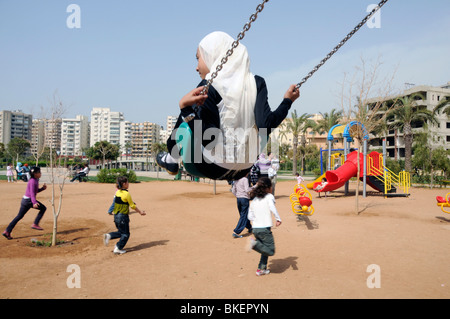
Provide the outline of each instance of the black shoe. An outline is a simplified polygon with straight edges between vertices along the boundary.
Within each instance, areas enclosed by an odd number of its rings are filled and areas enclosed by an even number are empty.
[[[166,152],[159,152],[156,157],[156,161],[158,165],[159,166],[165,169],[171,175],[177,175],[178,173],[179,167],[177,163],[167,163],[166,160],[166,156],[169,154]]]

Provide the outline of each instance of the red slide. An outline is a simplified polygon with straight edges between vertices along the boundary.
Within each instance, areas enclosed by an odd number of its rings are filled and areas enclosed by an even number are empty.
[[[326,171],[326,177],[328,184],[324,188],[316,192],[326,192],[333,191],[345,185],[345,183],[353,177],[357,177],[357,157],[358,153],[357,151],[350,153],[347,157],[347,161],[340,167],[336,170],[332,171]],[[363,158],[364,158],[362,153],[360,153],[360,160],[359,162],[361,166],[360,171],[362,176],[363,168]],[[314,189],[322,183],[319,182],[314,185]]]

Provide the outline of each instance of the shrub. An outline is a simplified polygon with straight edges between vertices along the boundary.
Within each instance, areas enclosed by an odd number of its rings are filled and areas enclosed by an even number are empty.
[[[118,177],[121,176],[126,176],[128,179],[129,183],[136,183],[137,179],[136,175],[133,170],[128,170],[124,168],[119,168],[121,169],[101,169],[99,173],[97,174],[98,182],[101,183],[116,183]]]

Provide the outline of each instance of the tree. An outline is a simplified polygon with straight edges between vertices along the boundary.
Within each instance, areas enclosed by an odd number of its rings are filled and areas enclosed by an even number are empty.
[[[315,131],[320,134],[328,133],[332,127],[340,123],[342,119],[343,113],[343,111],[338,111],[334,108],[328,113],[329,112],[323,113],[319,113],[322,117],[322,119],[318,120],[317,124],[315,128]]]
[[[442,112],[448,116],[446,117],[450,117],[450,96],[444,96],[436,106],[433,110],[433,112],[435,115],[440,113],[440,111],[444,111]]]
[[[92,147],[88,150],[87,155],[89,158],[98,159],[96,160],[101,159],[102,161],[102,168],[104,168],[105,162],[107,160],[113,160],[117,159],[120,155],[120,150],[119,146],[110,143],[106,141],[101,141],[99,142],[98,142]]]
[[[303,114],[299,117],[295,109],[291,114],[291,118],[282,123],[281,128],[280,136],[285,136],[288,134],[293,134],[293,139],[292,143],[293,147],[293,175],[297,174],[297,155],[299,140],[302,136],[305,138],[304,142],[306,145],[306,140],[305,135],[308,128],[312,127],[314,122],[310,120],[311,116],[310,114]]]
[[[411,95],[398,98],[394,104],[394,108],[389,113],[393,115],[395,119],[393,123],[390,126],[395,129],[403,131],[405,143],[405,169],[408,173],[412,171],[412,167],[411,163],[412,156],[413,134],[412,127],[414,123],[418,122],[426,124],[438,124],[435,114],[429,110],[419,107],[418,101],[425,100],[424,96],[418,92]]]
[[[0,143],[0,158],[6,157],[5,156],[6,149],[4,144],[2,143]]]
[[[435,140],[430,131],[425,131],[418,134],[414,137],[414,156],[412,162],[416,167],[420,167],[422,171],[430,174],[430,188],[432,188],[434,183],[435,172],[441,171],[445,179],[450,167],[450,160],[448,157],[448,153],[443,146],[432,148],[431,141]]]
[[[17,162],[19,161],[19,156],[23,154],[31,146],[30,142],[25,139],[18,137],[14,137],[16,138],[11,139],[7,146],[7,151],[13,159]]]
[[[48,143],[50,163],[50,180],[52,187],[51,192],[52,194],[51,199],[51,203],[53,214],[53,223],[52,246],[56,246],[57,240],[58,219],[62,211],[63,193],[66,178],[68,175],[68,170],[57,159],[57,150],[54,149],[53,143]],[[53,123],[56,121],[61,119],[66,109],[64,105],[55,91],[53,99],[50,103],[49,113],[50,115],[48,119]],[[57,132],[54,124],[51,132],[47,132],[54,136]],[[58,185],[59,190],[59,194],[56,193],[56,185]],[[58,196],[58,204],[56,204],[56,196]]]
[[[345,73],[342,83],[341,103],[343,111],[343,114],[347,121],[356,121],[358,124],[354,126],[351,135],[359,144],[357,158],[360,158],[361,147],[369,133],[376,130],[385,123],[388,112],[383,111],[386,105],[384,101],[389,101],[388,96],[392,96],[392,85],[394,74],[379,81],[379,75],[381,62],[379,57],[372,66],[368,65],[361,57],[361,65],[357,67],[355,73],[349,81]],[[359,199],[360,177],[361,176],[360,165],[357,165],[357,171],[355,205],[355,213],[359,215]],[[380,98],[374,103],[371,98],[376,93]]]

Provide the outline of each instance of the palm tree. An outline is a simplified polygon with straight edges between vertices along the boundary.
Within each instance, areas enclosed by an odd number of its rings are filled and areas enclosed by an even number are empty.
[[[315,131],[320,134],[328,133],[332,127],[338,124],[341,120],[343,115],[343,111],[337,111],[337,110],[333,108],[329,113],[319,113],[322,117],[322,119],[318,120],[317,124],[315,128]]]
[[[442,100],[437,104],[433,111],[434,114],[439,114],[442,109],[443,109],[443,113],[445,113],[449,118],[450,116],[450,96],[444,96]]]
[[[310,119],[313,116],[305,113],[298,117],[296,110],[291,113],[291,118],[284,122],[281,126],[281,131],[280,135],[285,136],[292,133],[293,137],[292,145],[293,143],[293,174],[295,175],[297,172],[297,153],[299,141],[299,137],[302,137],[301,143],[306,145],[306,137],[305,137],[307,129],[312,127],[316,124]],[[303,170],[303,164],[302,167]]]
[[[394,107],[390,112],[395,118],[394,122],[391,125],[392,128],[402,130],[404,134],[405,146],[405,170],[411,173],[412,167],[411,162],[412,154],[413,136],[412,127],[412,123],[419,122],[437,124],[436,116],[430,110],[419,108],[417,101],[420,100],[425,100],[424,95],[417,93],[411,95],[398,98],[394,105]]]

